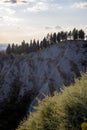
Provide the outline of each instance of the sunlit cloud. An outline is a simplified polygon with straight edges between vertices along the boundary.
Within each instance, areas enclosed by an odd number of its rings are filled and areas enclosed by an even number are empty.
[[[81,2],[77,3],[74,3],[72,6],[72,8],[78,8],[83,9],[87,9],[87,2]]]

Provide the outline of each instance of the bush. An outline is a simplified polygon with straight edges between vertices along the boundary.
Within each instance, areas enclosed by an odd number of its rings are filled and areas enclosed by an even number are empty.
[[[80,130],[81,128],[81,124],[86,121],[84,120],[87,119],[87,75],[84,75],[81,80],[77,80],[74,86],[72,84],[70,87],[64,88],[65,89],[60,92],[62,93],[56,94],[52,97],[47,97],[40,103],[38,107],[35,108],[37,111],[33,113],[32,112],[30,116],[31,117],[22,123],[18,129],[19,130]]]

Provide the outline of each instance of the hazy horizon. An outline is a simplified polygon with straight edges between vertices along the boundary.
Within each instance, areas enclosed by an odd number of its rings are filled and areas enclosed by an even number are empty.
[[[72,30],[75,26],[77,29],[81,29],[81,28],[87,33],[87,10],[87,0],[71,0],[73,1],[67,0],[0,0],[0,39],[0,43],[21,43],[22,40],[24,40],[28,43],[30,39],[42,39],[47,33],[56,32],[63,30],[65,31]]]

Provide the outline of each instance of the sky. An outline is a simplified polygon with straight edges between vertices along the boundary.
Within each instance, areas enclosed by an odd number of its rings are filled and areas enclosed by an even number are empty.
[[[87,0],[0,0],[0,43],[21,43],[21,41],[26,40],[24,41],[28,42],[32,39],[37,39],[41,40],[47,33],[58,32],[62,30],[66,31],[71,30],[75,27],[78,29],[84,29],[84,30],[87,34]]]

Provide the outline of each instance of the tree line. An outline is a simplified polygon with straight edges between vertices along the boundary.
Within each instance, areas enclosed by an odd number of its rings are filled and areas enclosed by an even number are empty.
[[[72,40],[84,40],[85,36],[85,33],[82,29],[78,30],[75,28],[73,30],[68,32],[66,30],[65,32],[63,31],[56,33],[47,34],[47,36],[43,38],[43,40],[41,41],[37,40],[37,42],[34,38],[34,40],[30,40],[30,41],[31,42],[27,43],[23,40],[21,44],[21,45],[16,44],[15,46],[14,42],[11,46],[9,43],[6,49],[6,53],[9,54],[13,53],[14,54],[19,54],[26,53],[35,52],[44,48],[46,48],[54,44],[60,43],[61,41]]]

